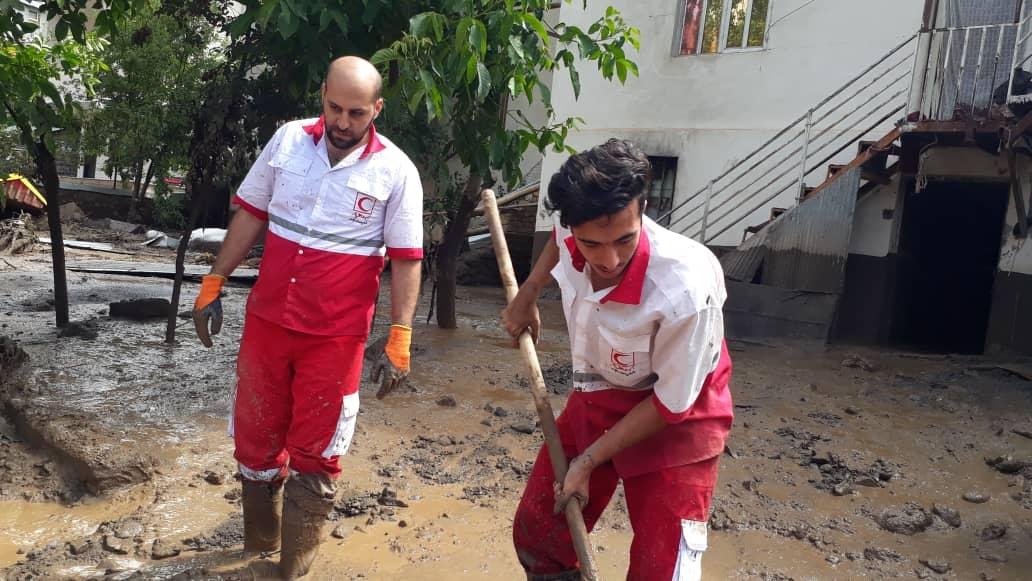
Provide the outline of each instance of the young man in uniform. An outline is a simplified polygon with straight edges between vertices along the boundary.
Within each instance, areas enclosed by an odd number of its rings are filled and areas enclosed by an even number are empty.
[[[221,326],[220,288],[263,232],[267,233],[260,274],[249,299],[237,367],[238,378],[231,424],[242,483],[246,553],[251,554],[281,550],[279,576],[290,579],[304,575],[311,565],[333,503],[340,456],[348,451],[357,420],[362,359],[386,254],[392,260],[391,297],[393,326],[373,374],[384,376],[378,398],[404,381],[408,373],[411,325],[418,294],[422,253],[422,187],[416,168],[399,148],[377,133],[373,123],[382,109],[380,74],[368,61],[346,56],[331,63],[322,90],[322,117],[285,124],[275,133],[237,191],[235,202],[243,211],[237,211],[210,275],[204,277],[193,315],[199,336],[208,347]]]
[[[593,527],[622,479],[633,532],[628,579],[654,581],[700,579],[702,554],[707,546],[707,525],[720,456],[732,422],[731,363],[724,343],[722,309],[726,295],[721,267],[707,247],[670,231],[644,216],[651,164],[641,150],[628,141],[612,140],[568,159],[550,181],[546,206],[558,215],[558,225],[517,297],[502,313],[502,323],[513,338],[529,328],[536,339],[540,324],[536,300],[551,275],[559,284],[570,337],[574,390],[557,422],[570,468],[564,482],[557,482],[545,449],[540,451],[516,514],[513,534],[518,557],[530,580],[579,579],[578,563],[561,509],[569,501],[579,502],[589,531]]]

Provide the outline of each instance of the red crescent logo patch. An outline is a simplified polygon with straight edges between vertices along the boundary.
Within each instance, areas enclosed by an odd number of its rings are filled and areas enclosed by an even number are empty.
[[[636,362],[634,353],[626,353],[613,350],[611,353],[611,367],[613,371],[625,375],[630,375],[635,372]]]
[[[354,205],[352,221],[361,224],[367,224],[375,208],[377,200],[373,197],[365,194],[358,194]]]

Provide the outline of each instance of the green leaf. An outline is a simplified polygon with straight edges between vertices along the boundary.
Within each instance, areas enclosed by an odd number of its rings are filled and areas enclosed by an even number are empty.
[[[425,88],[419,87],[413,93],[410,97],[408,104],[410,112],[415,115],[426,94]]]
[[[523,47],[522,38],[517,35],[513,35],[509,37],[509,44],[519,59],[524,60],[526,59],[526,55]]]
[[[541,95],[542,99],[546,106],[550,106],[551,102],[551,90],[549,86],[545,83],[538,83],[538,90]]]
[[[280,34],[284,40],[289,40],[297,30],[301,21],[287,9],[282,9],[278,19],[278,28]]]
[[[543,44],[548,45],[549,43],[549,39],[547,30],[543,24],[534,14],[528,13],[523,14],[523,22],[535,32]]]
[[[627,61],[624,59],[618,59],[615,61],[616,73],[618,78],[621,84],[625,84],[627,77],[628,68],[627,67]]]
[[[465,53],[469,51],[471,29],[473,28],[474,20],[468,17],[460,19],[456,29],[455,44],[454,44],[456,52],[461,53]]]
[[[487,52],[487,35],[486,28],[481,21],[475,20],[472,24],[469,33],[469,41],[470,47],[479,57],[483,58]]]
[[[69,27],[68,23],[66,19],[62,17],[58,22],[55,28],[55,32],[54,33],[57,40],[61,41],[68,37],[69,31]]]
[[[414,36],[422,38],[431,38],[439,42],[443,38],[444,26],[444,17],[438,13],[432,12],[423,12],[412,17],[409,22],[409,32]]]
[[[481,102],[485,100],[490,93],[491,85],[491,76],[486,66],[483,63],[477,62],[477,77],[478,81],[477,92],[477,100]]]
[[[238,38],[244,35],[251,26],[254,21],[253,16],[250,12],[245,12],[233,20],[229,25],[228,30],[232,38]]]
[[[396,48],[397,44],[390,47],[379,50],[370,57],[371,64],[378,66],[397,59],[398,57],[398,53]]]
[[[350,28],[349,20],[347,15],[340,11],[336,10],[332,12],[332,17],[337,26],[341,32],[348,32]]]
[[[579,99],[581,88],[579,73],[573,68],[569,68],[571,82],[574,92],[575,100]]]
[[[48,97],[49,97],[57,109],[61,109],[63,106],[63,102],[60,94],[56,87],[49,81],[44,81],[40,86],[40,90]]]
[[[475,56],[470,56],[467,60],[466,65],[465,78],[465,82],[467,85],[472,83],[476,79],[477,75],[479,62]]]
[[[264,0],[260,5],[257,16],[257,22],[261,28],[266,28],[272,16],[278,5],[279,0]]]
[[[329,25],[332,21],[333,14],[332,10],[324,9],[320,15],[319,26],[319,31],[322,32],[326,30]]]
[[[582,33],[577,36],[578,45],[581,58],[587,58],[591,55],[596,54],[599,50],[598,44],[588,35]]]

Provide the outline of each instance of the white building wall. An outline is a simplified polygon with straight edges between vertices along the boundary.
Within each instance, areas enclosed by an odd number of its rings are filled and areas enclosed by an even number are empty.
[[[615,136],[635,140],[651,155],[679,156],[675,203],[692,194],[920,28],[925,0],[868,0],[864,2],[788,0],[772,0],[766,45],[763,49],[731,53],[682,56],[672,56],[679,19],[679,0],[611,0],[601,3],[563,4],[562,20],[587,27],[609,4],[617,7],[629,23],[641,29],[641,52],[628,54],[639,66],[640,78],[629,78],[625,86],[603,80],[590,63],[580,63],[582,90],[580,100],[575,100],[567,75],[559,73],[553,81],[553,96],[559,117],[578,116],[586,121],[582,130],[570,136],[569,145],[581,151]],[[769,209],[765,208],[717,239],[717,244],[737,244],[745,225],[765,221]],[[567,156],[548,152],[541,166],[544,184]],[[770,207],[791,205],[794,191],[770,203]],[[549,230],[550,220],[539,209],[538,230]]]
[[[893,232],[897,217],[896,209],[900,183],[898,173],[889,184],[877,188],[857,201],[850,241],[849,253],[879,258],[886,257],[892,250]]]

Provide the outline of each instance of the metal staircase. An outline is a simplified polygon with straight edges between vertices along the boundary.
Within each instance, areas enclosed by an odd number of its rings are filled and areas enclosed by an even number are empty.
[[[1021,22],[935,29],[913,34],[727,170],[656,219],[671,229],[709,245],[735,227],[744,229],[744,237],[757,232],[800,202],[817,195],[847,168],[862,167],[860,194],[885,181],[898,169],[899,138],[912,121],[983,120],[999,116],[998,106],[1020,102],[1032,103],[1032,74],[1021,69],[1032,61],[1032,13],[1026,14]]]
[[[710,243],[732,228],[770,219],[761,213],[775,200],[790,202],[789,206],[817,193],[819,188],[807,188],[808,181],[826,182],[829,162],[850,162],[862,143],[877,143],[895,127],[894,122],[907,107],[919,36],[915,33],[752,152],[658,218],[671,229],[705,243]],[[865,177],[882,179],[869,172]],[[777,208],[775,212],[784,212],[788,208]]]

